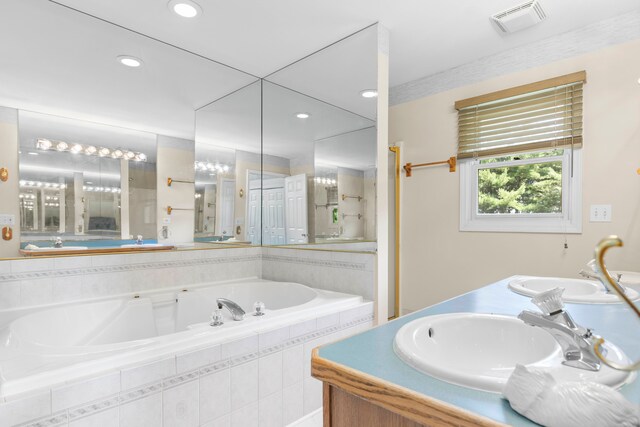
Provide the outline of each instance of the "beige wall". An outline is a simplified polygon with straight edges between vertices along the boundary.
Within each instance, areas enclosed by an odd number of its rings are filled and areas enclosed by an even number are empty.
[[[4,214],[13,215],[15,219],[15,224],[12,228],[13,232],[13,238],[9,241],[0,238],[0,258],[9,257],[15,257],[19,255],[18,251],[20,243],[20,221],[18,199],[19,201],[18,147],[17,110],[8,108],[0,107],[0,168],[7,168],[9,173],[9,179],[5,182],[0,181],[0,214]],[[5,226],[0,226],[0,230]]]
[[[195,178],[194,164],[195,158],[195,145],[194,141],[159,135],[157,141],[156,183],[157,195],[156,223],[159,230],[164,226],[168,226],[169,232],[169,238],[164,240],[158,231],[158,242],[163,243],[193,243],[195,223],[194,206],[195,185],[191,183],[174,183],[171,187],[167,187],[167,178],[170,177],[175,180],[188,181],[193,182]],[[189,210],[174,210],[171,215],[167,215],[167,206],[174,208]],[[171,222],[167,224],[163,219],[167,218]]]
[[[390,108],[390,142],[404,141],[404,161],[416,163],[441,160],[455,154],[457,139],[455,101],[466,98],[581,70],[587,71],[584,99],[583,199],[583,230],[581,234],[567,235],[568,249],[563,248],[565,236],[561,234],[459,232],[459,172],[449,173],[445,167],[416,170],[411,178],[403,177],[401,264],[401,305],[404,312],[421,308],[474,289],[514,274],[575,277],[578,270],[592,257],[594,245],[607,234],[619,234],[625,243],[625,248],[609,251],[608,266],[612,269],[640,271],[640,177],[636,172],[640,164],[640,40],[437,94]],[[612,221],[608,223],[589,223],[589,208],[590,204],[612,204]]]

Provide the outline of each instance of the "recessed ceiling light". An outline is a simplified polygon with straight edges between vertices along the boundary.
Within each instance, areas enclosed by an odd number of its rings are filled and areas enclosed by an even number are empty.
[[[117,56],[117,60],[123,65],[134,68],[140,67],[142,64],[142,60],[138,58],[130,56],[125,55]]]
[[[33,156],[37,156],[40,154],[36,152],[28,152],[28,154]]]
[[[182,17],[187,18],[193,18],[197,16],[202,13],[201,7],[196,3],[192,1],[188,0],[171,0],[168,5],[170,10]]]
[[[305,119],[310,117],[311,114],[309,113],[299,112],[301,113],[296,113],[296,117],[301,119]]]
[[[377,90],[369,89],[368,89],[361,92],[361,96],[365,98],[374,98],[378,96]]]

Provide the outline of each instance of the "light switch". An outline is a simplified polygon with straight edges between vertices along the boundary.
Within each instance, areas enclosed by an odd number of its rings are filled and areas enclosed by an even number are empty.
[[[590,222],[611,222],[612,214],[612,205],[590,205]]]
[[[15,215],[5,214],[0,214],[0,226],[15,226]]]

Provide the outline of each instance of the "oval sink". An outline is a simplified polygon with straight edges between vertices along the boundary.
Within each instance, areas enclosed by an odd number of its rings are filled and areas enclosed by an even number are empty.
[[[485,314],[465,313],[455,313],[423,317],[408,323],[398,331],[394,340],[394,350],[400,359],[414,368],[439,379],[458,385],[490,392],[500,392],[517,364],[533,367],[545,368],[559,381],[570,381],[589,380],[615,387],[623,385],[629,377],[630,373],[617,371],[602,365],[600,371],[591,371],[562,365],[563,358],[561,349],[552,336],[541,328],[529,326],[515,317]],[[609,360],[628,363],[625,355],[615,346],[607,345]]]
[[[572,303],[622,303],[621,299],[614,292],[606,293],[604,287],[600,282],[581,279],[560,278],[548,277],[519,277],[509,282],[508,286],[512,291],[525,296],[533,297],[543,292],[560,287],[565,289],[562,298],[565,302]],[[640,295],[633,289],[627,287],[627,296],[632,300],[636,300]]]

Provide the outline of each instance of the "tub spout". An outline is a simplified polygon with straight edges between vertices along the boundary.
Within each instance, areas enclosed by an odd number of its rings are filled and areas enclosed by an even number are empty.
[[[217,301],[218,308],[221,309],[225,307],[231,312],[233,320],[238,321],[243,320],[246,313],[238,304],[228,299],[224,298],[218,298]]]

